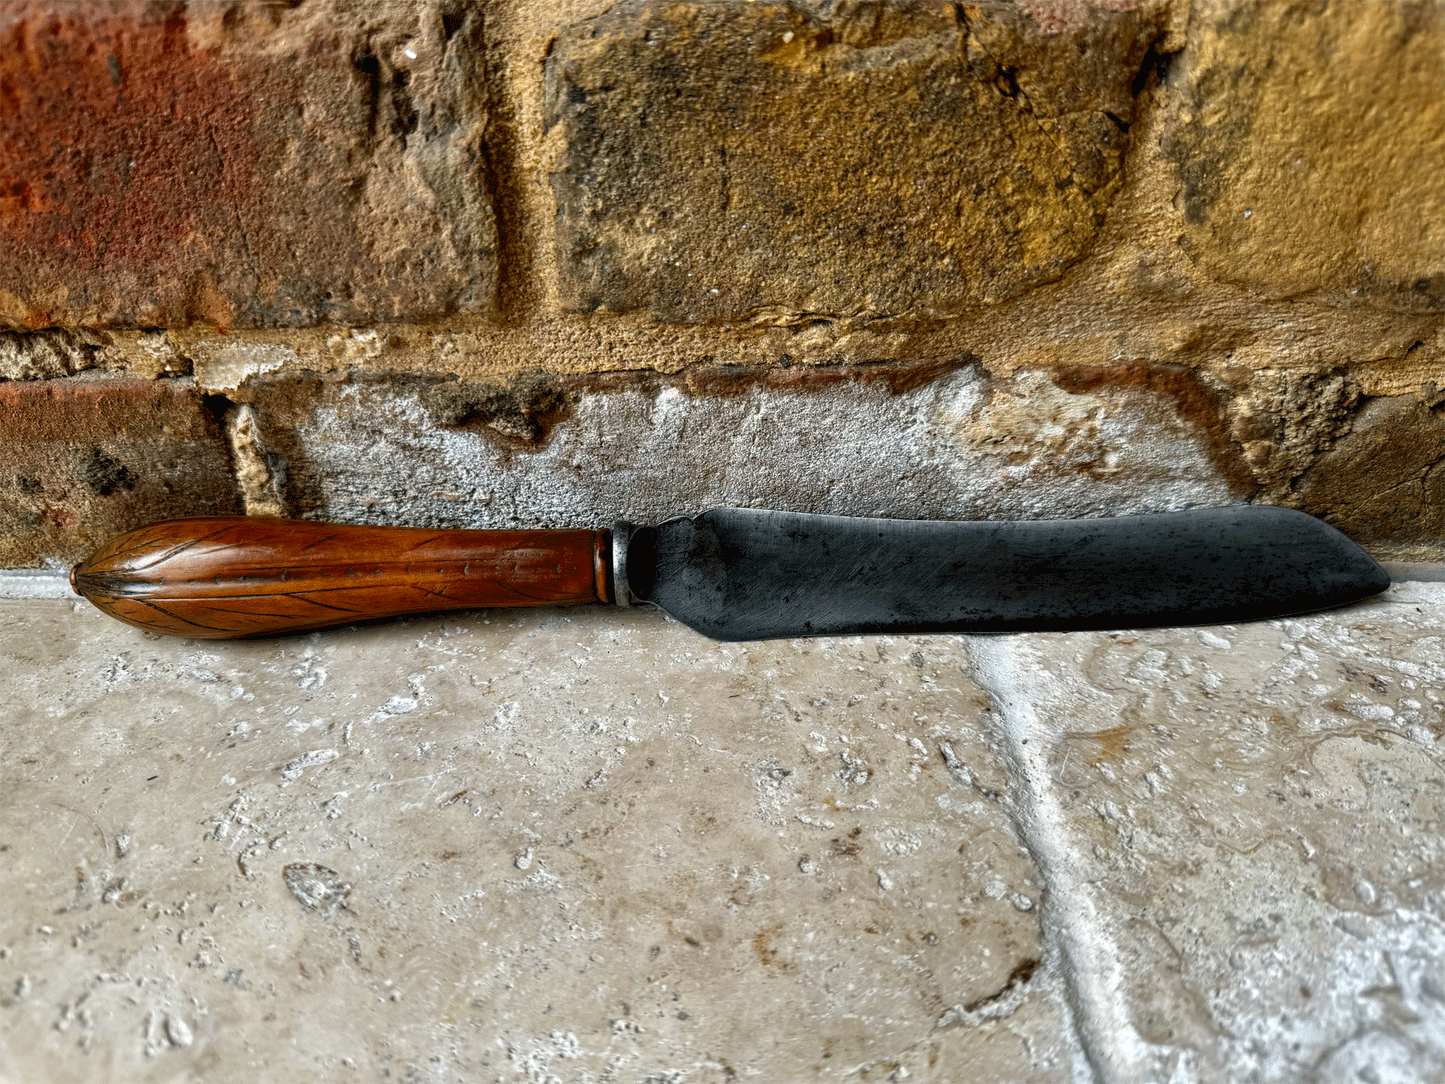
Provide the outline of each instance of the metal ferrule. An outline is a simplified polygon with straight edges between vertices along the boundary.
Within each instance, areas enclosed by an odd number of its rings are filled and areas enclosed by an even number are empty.
[[[611,564],[613,588],[613,601],[617,606],[629,607],[635,604],[636,600],[628,586],[627,573],[627,557],[628,547],[635,525],[629,521],[619,520],[613,524],[611,532]]]

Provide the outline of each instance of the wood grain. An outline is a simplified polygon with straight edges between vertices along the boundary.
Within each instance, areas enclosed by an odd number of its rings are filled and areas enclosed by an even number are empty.
[[[609,532],[581,530],[535,531],[438,530],[342,525],[264,517],[232,517],[174,520],[133,531],[114,539],[72,570],[74,590],[113,617],[152,632],[211,639],[269,635],[403,615],[471,608],[583,604],[609,601],[607,579]]]

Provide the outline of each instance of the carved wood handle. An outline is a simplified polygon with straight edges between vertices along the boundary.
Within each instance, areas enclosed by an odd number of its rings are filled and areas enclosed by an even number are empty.
[[[338,525],[267,517],[233,516],[175,520],[136,530],[112,540],[71,571],[74,590],[113,617],[149,631],[210,639],[276,634],[401,615],[469,608],[581,604],[608,601],[609,532],[581,530],[532,531],[446,530]]]

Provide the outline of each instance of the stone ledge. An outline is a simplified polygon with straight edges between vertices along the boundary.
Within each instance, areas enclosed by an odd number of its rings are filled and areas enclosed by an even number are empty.
[[[1445,590],[1439,582],[1408,582],[1342,611],[1238,626],[976,639],[974,678],[995,700],[1002,727],[1011,737],[1010,773],[1030,781],[1032,819],[1025,833],[1051,889],[1044,927],[1070,966],[1075,1010],[1090,1062],[1105,1079],[1241,1080],[1436,1079],[1445,1067],[1440,883],[1445,874],[1439,795],[1445,764],[1445,628],[1440,621]]]
[[[324,1076],[453,1075],[474,1079],[678,1073],[707,1084],[755,1073],[775,1080],[1002,1079],[1303,1079],[1319,1064],[1339,1078],[1435,1079],[1445,1062],[1438,885],[1445,872],[1437,795],[1445,730],[1440,583],[1420,581],[1340,612],[1243,626],[1011,637],[865,637],[718,646],[646,611],[497,612],[248,643],[149,639],[76,603],[0,601],[0,660],[13,679],[0,744],[3,915],[0,919],[0,1051],[18,1072],[80,1079],[299,1065]],[[307,1012],[321,998],[341,1012]]]

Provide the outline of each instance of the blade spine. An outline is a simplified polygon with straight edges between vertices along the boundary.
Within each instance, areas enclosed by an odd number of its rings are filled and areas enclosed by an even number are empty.
[[[718,532],[736,531],[727,543],[764,562],[777,546],[769,546],[768,527],[783,535],[788,520],[806,520],[824,537],[836,524],[840,540],[869,532],[866,525],[925,527],[920,542],[939,545],[938,535],[984,533],[1006,542],[1009,534],[1039,534],[1043,547],[1066,545],[1071,530],[1146,531],[1167,544],[1170,529],[1187,528],[1178,538],[1183,549],[1234,549],[1233,559],[1277,551],[1285,567],[1307,571],[1311,557],[1332,564],[1339,583],[1283,594],[1260,593],[1227,603],[1231,581],[1248,590],[1250,578],[1232,574],[1213,587],[1204,579],[1193,611],[1189,594],[1161,592],[1154,601],[1122,591],[1115,609],[1081,598],[1064,604],[1059,615],[1029,613],[1025,595],[1009,603],[1000,595],[987,600],[1005,607],[1016,603],[1025,613],[1007,617],[996,611],[973,622],[956,617],[927,618],[905,590],[890,613],[879,617],[866,606],[851,614],[838,589],[817,591],[821,579],[812,585],[819,607],[803,607],[796,624],[779,623],[777,610],[792,607],[792,588],[806,586],[796,578],[782,580],[776,567],[745,570],[741,562],[726,559],[712,571],[722,578],[699,581],[713,594],[726,591],[728,602],[721,612],[687,585],[699,570],[693,557],[659,544],[653,553],[653,579],[649,602],[703,634],[733,641],[791,635],[846,635],[871,633],[1032,631],[1202,625],[1277,618],[1316,612],[1360,601],[1389,587],[1389,577],[1376,561],[1333,526],[1300,510],[1274,505],[1236,504],[1170,512],[1038,520],[906,520],[718,506],[696,515],[671,517],[651,530],[662,536],[666,526],[688,523],[687,534],[719,536]],[[734,595],[734,570],[756,583],[761,572],[788,592],[767,601]],[[1214,539],[1211,533],[1220,528],[1244,531],[1262,519],[1273,522],[1267,532]],[[904,570],[880,567],[877,586],[887,589]],[[1081,548],[1111,547],[1095,538]],[[962,586],[983,600],[987,590]],[[1286,542],[1297,547],[1294,558],[1286,557]],[[1133,552],[1127,536],[1116,544]],[[1047,538],[1052,529],[1063,537]],[[828,604],[840,609],[827,615]]]

